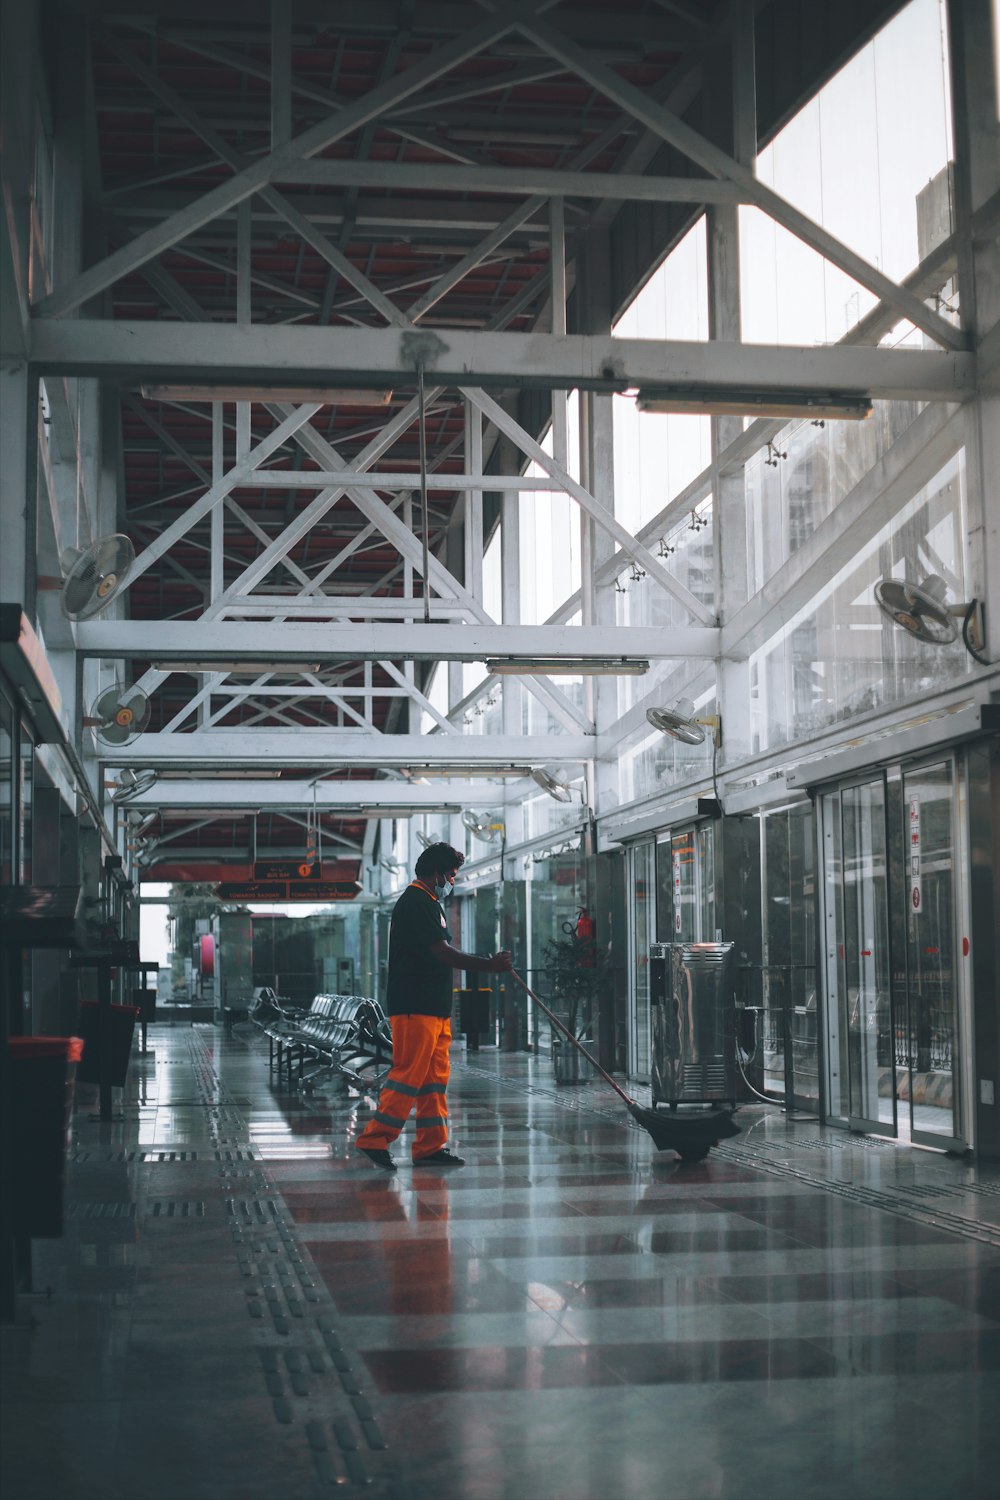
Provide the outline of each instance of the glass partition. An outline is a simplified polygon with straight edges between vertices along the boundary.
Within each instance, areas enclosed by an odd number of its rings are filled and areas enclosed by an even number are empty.
[[[16,784],[13,735],[14,717],[12,705],[4,693],[0,690],[0,885],[10,885],[15,883],[14,861],[14,792]]]
[[[648,1082],[650,1075],[650,1041],[649,945],[653,942],[656,929],[656,871],[654,842],[650,842],[635,846],[630,853],[631,866],[629,929],[632,939],[630,949],[629,972],[631,1007],[630,1044],[628,1062],[629,1076]]]
[[[917,581],[933,571],[945,579],[949,602],[966,599],[966,521],[964,452],[959,453],[889,522],[866,543],[859,543],[849,561],[790,619],[768,645],[750,656],[753,748],[760,751],[817,732],[826,726],[960,680],[969,671],[970,659],[960,639],[949,645],[928,645],[891,622],[876,605],[873,588],[882,576],[905,577]]]
[[[795,115],[757,159],[756,176],[892,278],[900,282],[929,253],[932,216],[927,210],[928,186],[936,183],[944,200],[940,215],[950,233],[950,213],[945,174],[953,155],[946,47],[947,19],[941,0],[912,0]],[[836,341],[874,305],[874,295],[757,209],[740,209],[743,336],[747,342],[805,344]]]
[[[525,857],[525,920],[527,939],[528,982],[547,1003],[550,979],[546,949],[548,944],[566,938],[568,929],[575,930],[578,912],[587,905],[587,873],[585,857],[578,841],[577,846],[552,855],[544,851]],[[550,1048],[550,1025],[535,1007],[531,1007],[528,1033],[537,1051],[547,1052]]]
[[[782,1095],[786,1086],[785,1049],[787,1038],[790,1043],[793,1102],[797,1107],[819,1111],[819,1047],[816,967],[815,963],[816,915],[814,820],[810,804],[770,811],[761,816],[764,1042],[764,1087]]]

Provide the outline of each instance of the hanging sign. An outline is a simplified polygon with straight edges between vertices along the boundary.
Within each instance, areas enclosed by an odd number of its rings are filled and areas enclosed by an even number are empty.
[[[675,933],[680,934],[682,927],[681,904],[681,862],[679,852],[674,852],[673,857],[674,914],[674,921]]]
[[[286,902],[303,901],[317,903],[355,899],[361,888],[356,881],[318,881],[314,880],[304,880],[224,882],[215,886],[215,893],[220,899],[228,901],[277,901]]]
[[[908,806],[908,830],[909,890],[909,905],[912,912],[918,915],[922,909],[920,813],[920,801],[918,796],[910,796]]]
[[[253,864],[253,881],[273,881],[311,879],[317,881],[322,879],[322,867],[318,861],[275,860],[271,861],[258,861]]]

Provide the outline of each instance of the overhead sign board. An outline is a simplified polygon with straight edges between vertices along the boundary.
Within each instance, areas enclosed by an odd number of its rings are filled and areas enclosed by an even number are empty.
[[[308,880],[319,881],[322,877],[322,868],[319,860],[311,861],[304,859],[300,861],[276,861],[254,862],[253,867],[253,881],[289,881]]]
[[[359,893],[359,885],[353,881],[325,881],[310,879],[306,880],[259,880],[243,882],[222,882],[215,887],[215,892],[219,899],[229,901],[331,902],[354,899]]]

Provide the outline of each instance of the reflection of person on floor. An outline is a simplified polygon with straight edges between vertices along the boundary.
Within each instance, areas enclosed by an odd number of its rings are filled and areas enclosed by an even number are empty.
[[[388,1148],[400,1133],[415,1101],[417,1121],[412,1153],[413,1163],[459,1167],[465,1162],[446,1148],[448,1121],[446,1091],[449,1076],[453,971],[509,972],[513,964],[506,949],[487,958],[458,951],[448,940],[448,924],[440,899],[449,894],[465,855],[443,842],[424,849],[415,864],[415,878],[395,903],[390,926],[386,1008],[391,1020],[394,1059],[381,1091],[377,1112],[355,1143],[375,1164],[391,1172],[396,1168]]]

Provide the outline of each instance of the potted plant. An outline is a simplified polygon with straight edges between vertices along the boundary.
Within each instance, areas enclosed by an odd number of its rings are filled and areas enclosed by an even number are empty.
[[[573,1035],[588,1048],[594,1045],[597,1003],[610,975],[610,962],[607,954],[598,948],[593,936],[585,931],[582,935],[572,923],[566,922],[563,929],[566,936],[549,941],[543,950],[544,968],[552,1008]],[[552,1027],[552,1056],[556,1082],[584,1082],[591,1074],[578,1049]]]

